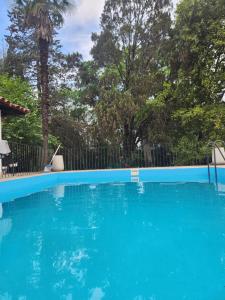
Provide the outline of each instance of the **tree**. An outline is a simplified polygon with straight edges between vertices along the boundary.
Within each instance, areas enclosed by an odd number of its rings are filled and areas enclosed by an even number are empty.
[[[145,0],[141,1],[135,0],[116,0],[114,1],[106,0],[104,10],[101,19],[101,33],[92,35],[94,45],[92,52],[95,61],[102,69],[101,76],[103,80],[100,81],[99,89],[101,94],[98,103],[98,111],[114,117],[108,119],[113,121],[107,123],[112,129],[114,125],[114,134],[120,133],[125,151],[132,148],[142,140],[141,131],[135,120],[139,111],[145,104],[147,100],[153,97],[162,89],[165,76],[163,69],[164,65],[163,54],[166,48],[171,24],[170,11],[170,0]],[[121,122],[123,113],[125,113],[123,124]]]
[[[10,24],[8,28],[8,33],[5,37],[7,45],[7,54],[5,58],[4,67],[1,68],[3,73],[7,73],[11,76],[18,76],[26,80],[41,94],[40,80],[38,71],[40,63],[38,47],[34,28],[28,28],[24,26],[25,22],[25,16],[22,7],[14,6],[8,13]],[[74,80],[76,70],[82,58],[79,53],[66,54],[62,53],[60,41],[57,38],[57,32],[54,31],[51,44],[49,46],[49,58],[48,62],[49,76],[50,96],[60,85],[64,85]]]
[[[5,58],[5,62],[3,72],[11,76],[15,76],[28,80],[31,85],[37,86],[37,76],[38,52],[38,48],[35,41],[36,41],[34,33],[34,30],[25,27],[25,18],[23,8],[18,6],[14,6],[8,13],[9,22],[8,31],[9,32],[5,37],[7,45],[7,54]]]
[[[25,81],[17,77],[11,78],[5,75],[0,75],[0,95],[8,99],[14,103],[30,109],[30,113],[24,117],[18,118],[12,117],[8,117],[4,122],[4,127],[3,134],[4,138],[10,141],[15,142],[21,142],[29,144],[32,140],[32,144],[40,145],[41,141],[41,121],[38,110],[38,103],[30,85]]]
[[[79,95],[80,101],[84,104],[89,105],[93,108],[97,103],[99,99],[99,68],[97,64],[93,61],[85,61],[80,63],[78,70],[77,78],[76,87],[79,91]]]
[[[49,108],[50,104],[49,99],[49,69],[48,65],[49,57],[49,48],[53,41],[53,36],[55,27],[61,26],[63,22],[63,14],[70,6],[70,2],[66,0],[35,0],[31,1],[25,0],[16,0],[17,5],[22,8],[25,18],[25,24],[27,28],[35,28],[35,34],[39,51],[39,60],[40,64],[39,68],[41,96],[42,129],[43,139],[43,162],[46,164],[48,160],[48,149],[49,127]]]
[[[224,100],[225,86],[224,82],[225,66],[225,10],[224,1],[218,0],[205,0],[191,1],[183,0],[178,6],[177,11],[176,24],[174,30],[173,39],[175,47],[173,56],[171,54],[171,64],[173,68],[172,78],[176,80],[173,86],[173,98],[169,101],[173,103],[174,110],[172,118],[177,125],[176,134],[178,144],[183,143],[183,139],[195,141],[195,143],[203,147],[207,144],[209,140],[224,139],[225,135],[224,126]]]
[[[182,163],[189,163],[191,159],[201,156],[204,157],[206,150],[205,148],[209,140],[224,139],[225,135],[224,116],[225,109],[224,100],[225,86],[224,82],[225,66],[225,10],[224,1],[218,0],[182,0],[177,8],[175,23],[171,35],[169,45],[167,68],[168,75],[164,83],[164,87],[154,100],[146,106],[144,112],[141,116],[145,121],[148,128],[149,136],[153,136],[160,141],[167,141],[174,145],[176,150],[180,153],[182,159],[178,159]],[[154,127],[155,117],[159,119],[161,126]],[[158,130],[158,128],[163,128],[163,130]]]
[[[175,46],[171,58],[172,71],[171,76],[177,81],[177,92],[185,94],[186,101],[189,106],[197,103],[203,105],[205,104],[220,103],[225,91],[224,79],[225,65],[225,10],[224,1],[220,0],[205,0],[191,1],[183,0],[177,7],[177,14],[175,26],[172,39]]]

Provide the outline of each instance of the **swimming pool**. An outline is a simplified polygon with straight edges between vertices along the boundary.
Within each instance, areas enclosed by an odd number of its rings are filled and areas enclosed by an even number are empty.
[[[225,177],[225,169],[219,169],[220,184],[216,187],[214,183],[208,184],[207,168],[192,169],[140,170],[139,175],[132,177],[130,170],[65,173],[41,176],[0,183],[0,194],[2,213],[0,220],[0,299],[39,299],[112,300],[129,299],[142,300],[146,299],[157,300],[187,300],[225,300],[225,190],[223,182]]]

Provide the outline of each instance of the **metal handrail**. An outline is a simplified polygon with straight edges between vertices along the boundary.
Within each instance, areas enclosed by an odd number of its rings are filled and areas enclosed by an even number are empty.
[[[225,157],[220,149],[219,145],[217,144],[219,143],[223,145],[225,148],[225,142],[221,140],[217,140],[215,141],[210,141],[207,145],[207,147],[211,146],[213,148],[214,152],[214,162],[215,178],[216,184],[218,184],[218,177],[217,168],[216,155],[216,151],[215,153],[216,148],[218,149],[221,155],[224,160],[225,163]],[[209,155],[207,156],[208,170],[208,174],[209,184],[211,181],[210,170]]]

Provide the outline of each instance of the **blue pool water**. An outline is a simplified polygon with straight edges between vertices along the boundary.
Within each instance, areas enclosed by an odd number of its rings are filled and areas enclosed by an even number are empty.
[[[213,184],[201,183],[146,183],[121,183],[70,185],[59,185],[13,201],[2,204],[2,217],[0,221],[0,299],[21,299],[112,300],[225,300],[225,195],[222,190],[218,192]]]

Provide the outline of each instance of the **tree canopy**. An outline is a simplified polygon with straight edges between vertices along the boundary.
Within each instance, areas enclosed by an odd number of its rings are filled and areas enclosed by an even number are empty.
[[[86,62],[75,48],[73,53],[67,54],[62,52],[60,42],[57,38],[57,27],[62,24],[61,13],[68,4],[67,1],[31,1],[34,5],[30,11],[30,21],[27,12],[27,1],[21,1],[9,11],[10,24],[6,38],[8,45],[7,56],[1,59],[0,94],[16,102],[23,98],[22,104],[31,108],[32,113],[28,118],[8,121],[4,134],[8,138],[15,138],[27,143],[32,142],[40,143],[43,138],[40,129],[43,112],[43,87],[40,76],[40,49],[36,39],[45,37],[48,44],[48,122],[52,140],[58,140],[66,147],[84,147],[118,145],[127,153],[140,145],[153,144],[170,145],[172,151],[182,153],[180,163],[188,162],[194,157],[203,157],[208,140],[225,139],[225,6],[223,0],[181,0],[173,13],[171,0],[106,0],[100,21],[100,32],[92,34],[93,47],[91,51],[92,59]],[[46,20],[45,15],[34,17],[41,6],[35,6],[38,2],[45,6],[47,2],[50,7],[51,18]],[[53,2],[62,5],[53,9]],[[38,22],[40,16],[44,23]],[[46,22],[47,26],[40,27]],[[56,13],[59,8],[60,14]]]

